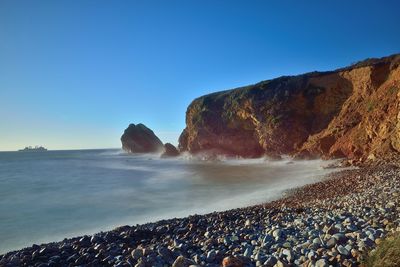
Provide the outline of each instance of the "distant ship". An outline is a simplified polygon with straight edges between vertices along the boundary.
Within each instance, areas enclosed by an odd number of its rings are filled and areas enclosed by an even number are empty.
[[[29,147],[25,147],[24,149],[17,150],[23,152],[43,152],[48,150],[42,146],[37,146],[33,147],[31,146],[27,146]]]

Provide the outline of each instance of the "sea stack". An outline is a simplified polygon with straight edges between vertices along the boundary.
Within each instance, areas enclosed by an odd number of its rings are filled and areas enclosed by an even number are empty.
[[[179,152],[175,146],[170,143],[166,143],[164,146],[164,150],[165,150],[163,154],[161,156],[162,158],[169,157],[174,157],[179,156],[180,153]]]
[[[127,152],[132,153],[150,153],[161,152],[164,148],[163,144],[159,138],[155,135],[153,131],[141,123],[136,125],[134,124],[130,124],[121,137],[122,148]]]

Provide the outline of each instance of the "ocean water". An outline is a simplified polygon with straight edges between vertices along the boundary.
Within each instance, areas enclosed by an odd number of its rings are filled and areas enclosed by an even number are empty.
[[[128,155],[119,150],[78,150],[74,151],[52,151],[36,153],[28,152],[0,152],[0,254],[13,250],[44,242],[59,241],[63,238],[109,230],[122,225],[131,225],[193,214],[201,214],[246,206],[276,199],[287,189],[314,182],[332,170],[321,168],[330,163],[318,160],[306,161],[292,161],[287,160],[271,161],[264,159],[240,160],[240,159],[211,162],[183,156],[175,159],[160,159],[158,155]]]

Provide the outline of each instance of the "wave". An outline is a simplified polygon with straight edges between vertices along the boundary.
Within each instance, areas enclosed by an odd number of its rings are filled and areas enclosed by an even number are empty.
[[[30,245],[39,242],[51,241],[77,235],[94,233],[101,230],[109,230],[120,225],[143,223],[163,219],[186,216],[192,214],[200,214],[247,206],[273,200],[282,196],[283,192],[288,189],[317,181],[324,175],[336,170],[322,168],[333,161],[311,160],[292,160],[288,158],[273,160],[267,158],[245,159],[222,157],[215,161],[205,160],[185,153],[176,158],[161,159],[158,154],[129,154],[117,149],[102,151],[67,151],[56,155],[46,154],[46,160],[34,158],[24,161],[12,161],[0,173],[0,214],[4,214],[4,220],[0,220],[0,235],[4,242],[0,242],[0,252]],[[16,187],[20,194],[10,194]]]

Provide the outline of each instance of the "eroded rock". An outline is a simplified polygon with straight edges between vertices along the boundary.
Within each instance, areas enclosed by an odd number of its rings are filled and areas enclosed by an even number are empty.
[[[140,123],[136,125],[131,123],[127,129],[126,129],[121,137],[122,147],[126,151],[132,153],[148,153],[161,152],[163,149],[163,144],[160,139],[156,136],[152,130],[148,128],[143,124]]]

